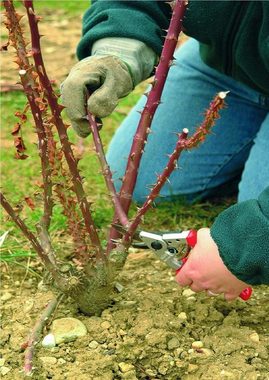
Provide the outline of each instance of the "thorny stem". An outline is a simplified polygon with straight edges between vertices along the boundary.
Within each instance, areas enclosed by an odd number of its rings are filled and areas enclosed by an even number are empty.
[[[188,129],[184,128],[181,134],[179,134],[175,149],[169,157],[168,163],[162,173],[158,176],[156,184],[152,188],[145,202],[135,216],[128,229],[127,233],[122,240],[128,242],[136,230],[142,218],[159,194],[161,189],[168,179],[171,174],[177,166],[177,162],[183,150],[191,149],[197,146],[204,141],[206,137],[215,123],[215,120],[219,118],[219,112],[224,106],[224,100],[228,92],[220,92],[214,98],[205,114],[205,117],[203,122],[196,130],[192,136],[188,139]]]
[[[42,217],[40,223],[48,230],[51,220],[53,207],[52,194],[51,167],[50,169],[48,154],[48,142],[42,117],[42,113],[38,106],[37,100],[41,97],[33,72],[33,66],[31,65],[27,56],[27,51],[22,29],[19,23],[20,15],[16,12],[12,2],[10,1],[3,1],[6,11],[7,20],[6,25],[10,32],[10,38],[17,52],[18,59],[16,61],[20,69],[19,73],[20,75],[22,84],[30,106],[35,123],[39,144],[39,154],[41,162],[41,169],[44,187],[43,196],[44,204]]]
[[[180,0],[176,0],[167,34],[158,66],[157,67],[151,90],[150,90],[146,104],[142,112],[140,120],[134,137],[133,142],[128,159],[125,173],[120,191],[120,202],[122,205],[123,209],[127,215],[130,207],[134,189],[136,182],[139,168],[145,145],[146,144],[152,121],[156,110],[159,104],[164,86],[169,70],[173,63],[173,55],[178,41],[178,37],[182,29],[182,22],[188,1]],[[111,251],[112,248],[111,239],[119,238],[119,234],[112,228],[110,232],[109,243]],[[115,213],[113,222],[117,224],[117,217]]]
[[[100,163],[102,172],[107,186],[108,191],[115,208],[115,212],[120,222],[123,226],[127,226],[129,223],[127,216],[121,205],[113,182],[112,175],[111,171],[106,159],[98,128],[97,123],[94,116],[88,111],[88,119],[92,134],[96,152]]]
[[[33,368],[33,360],[35,347],[39,340],[41,334],[49,319],[54,312],[56,308],[60,302],[63,296],[61,293],[58,297],[56,297],[49,302],[38,321],[36,323],[31,332],[27,342],[24,346],[25,348],[26,346],[25,355],[24,371],[27,376],[31,376]]]
[[[145,144],[147,139],[154,114],[159,104],[166,79],[170,68],[173,63],[173,56],[177,43],[179,34],[182,29],[182,21],[186,7],[186,2],[181,0],[177,0],[174,8],[169,27],[165,40],[159,64],[157,67],[151,91],[150,92],[137,129],[134,138],[128,159],[127,165],[120,193],[120,200],[124,210],[127,213],[129,209],[137,177],[139,167]]]
[[[85,225],[89,234],[93,247],[96,253],[96,260],[106,260],[102,250],[101,243],[95,226],[90,212],[90,208],[83,188],[81,175],[80,176],[76,161],[67,136],[66,127],[60,115],[63,107],[59,105],[57,99],[47,75],[42,57],[40,43],[40,36],[37,24],[38,20],[34,12],[33,1],[24,1],[25,9],[26,7],[29,22],[32,45],[32,51],[37,73],[44,90],[53,115],[54,122],[58,132],[62,147],[72,178],[74,188],[83,217],[84,217]]]

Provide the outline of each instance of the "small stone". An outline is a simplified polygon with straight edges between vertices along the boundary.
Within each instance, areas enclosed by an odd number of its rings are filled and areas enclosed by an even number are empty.
[[[104,329],[109,329],[111,326],[110,322],[106,321],[105,321],[101,323],[101,327]]]
[[[118,282],[116,282],[114,286],[115,286],[115,288],[119,293],[123,291],[124,288],[123,285],[122,285]]]
[[[178,315],[178,319],[183,322],[184,321],[188,320],[187,319],[187,316],[185,312],[182,312]]]
[[[149,369],[145,369],[145,373],[149,376],[152,377],[156,377],[157,373],[156,371],[151,369],[152,368],[147,368]]]
[[[13,297],[11,293],[7,292],[5,292],[1,297],[1,301],[5,302],[9,300]]]
[[[249,339],[250,337],[250,340],[256,343],[258,343],[260,341],[258,333],[254,332],[255,333],[250,334]]]
[[[57,362],[59,365],[62,365],[66,363],[66,360],[62,358],[59,358]]]
[[[4,366],[5,362],[5,358],[0,358],[0,367]]]
[[[42,344],[43,347],[48,348],[52,348],[56,346],[55,336],[51,333],[47,335],[43,338],[41,345]]]
[[[192,296],[196,293],[190,289],[184,289],[182,293],[183,296],[188,297]]]
[[[187,301],[190,302],[195,302],[196,301],[196,297],[192,296],[188,297],[187,296]]]
[[[194,364],[189,364],[188,367],[188,369],[187,369],[189,373],[194,373],[192,372],[198,371],[196,370],[200,367],[198,365]]]
[[[46,366],[52,366],[56,364],[57,363],[57,359],[56,357],[44,356],[45,357],[40,357],[40,361],[41,360],[43,365]]]
[[[166,375],[166,374],[168,370],[168,368],[166,363],[161,363],[159,367],[158,368],[158,372],[162,375]]]
[[[25,301],[23,308],[24,313],[26,313],[26,314],[30,312],[32,309],[34,305],[34,301],[33,299],[29,299]]]
[[[90,347],[88,348],[95,349],[99,346],[99,343],[96,341],[94,340],[90,342],[88,346]]]
[[[76,340],[76,338],[87,335],[87,330],[84,324],[79,320],[75,318],[67,317],[69,318],[65,318],[57,319],[53,321],[51,330],[55,338],[56,345],[57,344],[69,342]]]
[[[17,287],[20,287],[20,283],[21,285],[20,281],[15,281],[14,285]]]
[[[202,341],[194,341],[192,344],[192,348],[196,350],[197,349],[199,349],[203,347],[204,346]]]
[[[172,350],[179,347],[180,345],[180,344],[179,340],[175,337],[172,338],[168,341],[167,346],[169,350]]]
[[[132,365],[133,364],[122,362],[118,364],[121,372],[124,373],[131,371],[132,371],[136,368]]]
[[[0,370],[1,375],[4,376],[8,373],[11,369],[5,366],[2,366]]]

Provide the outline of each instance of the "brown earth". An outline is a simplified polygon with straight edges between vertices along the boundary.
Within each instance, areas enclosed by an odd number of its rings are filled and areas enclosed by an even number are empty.
[[[246,303],[239,299],[228,304],[222,297],[210,298],[203,294],[192,294],[188,291],[179,288],[174,281],[173,273],[148,252],[141,252],[131,254],[119,280],[123,287],[123,291],[115,295],[113,304],[98,317],[87,317],[79,313],[72,302],[68,300],[61,304],[53,318],[72,317],[80,319],[88,329],[87,335],[71,343],[65,343],[50,349],[45,349],[39,344],[36,349],[34,379],[71,380],[75,379],[84,380],[140,379],[195,380],[199,379],[208,380],[228,379],[235,380],[269,380],[269,364],[268,357],[269,337],[268,330],[269,320],[268,287],[255,288],[253,297]],[[13,267],[3,267],[3,292],[11,297],[3,303],[1,339],[3,366],[9,370],[3,378],[8,380],[22,379],[23,355],[20,348],[36,320],[53,295],[48,291],[37,291],[37,277]],[[38,273],[41,269],[33,262],[33,269]]]
[[[48,74],[51,80],[56,80],[58,85],[66,76],[76,61],[75,50],[76,52],[76,46],[80,38],[81,32],[81,16],[69,17],[61,15],[59,10],[56,11],[42,14],[41,15],[45,20],[39,23],[40,33],[46,37],[41,40],[43,56]],[[13,61],[15,57],[13,48],[9,46],[8,51],[1,51],[1,74],[0,83],[1,87],[5,87],[7,84],[12,85],[18,82],[18,70]],[[7,32],[2,22],[0,31],[1,35],[1,44],[4,44],[7,40]],[[22,22],[25,22],[23,17]],[[28,40],[29,42],[29,38],[26,33]]]

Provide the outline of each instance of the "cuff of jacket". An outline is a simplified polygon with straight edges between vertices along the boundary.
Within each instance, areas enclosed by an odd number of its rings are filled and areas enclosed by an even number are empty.
[[[227,209],[218,216],[211,228],[211,235],[218,247],[220,255],[224,263],[231,272],[239,279],[249,284],[269,284],[269,186],[263,192],[257,200],[250,200],[239,203]]]
[[[93,44],[91,54],[96,56],[97,55],[115,55],[124,62],[128,66],[130,73],[132,77],[134,86],[135,86],[144,80],[148,78],[151,74],[157,61],[157,54],[150,48],[142,42],[137,40],[128,38],[124,38],[108,37],[109,38],[104,38],[97,41]]]

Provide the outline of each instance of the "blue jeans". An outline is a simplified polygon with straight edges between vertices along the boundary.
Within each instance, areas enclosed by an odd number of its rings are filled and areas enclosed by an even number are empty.
[[[174,172],[162,190],[160,199],[170,200],[183,195],[190,201],[218,196],[228,195],[237,192],[239,201],[256,198],[263,189],[269,185],[269,98],[209,67],[200,59],[198,42],[191,39],[175,52],[176,65],[171,67],[162,96],[162,102],[155,115],[152,125],[152,132],[149,136],[141,163],[140,170],[134,194],[134,200],[139,203],[143,202],[149,191],[149,185],[156,183],[156,173],[161,173],[168,159],[166,155],[173,151],[177,138],[175,133],[187,127],[192,135],[197,126],[202,122],[204,110],[208,108],[210,102],[218,91],[230,91],[226,99],[227,107],[221,111],[221,117],[213,128],[213,133],[207,137],[206,141],[196,149],[183,152],[179,160],[179,169]],[[107,157],[110,166],[114,174],[116,189],[120,188],[120,178],[124,173],[130,148],[140,115],[137,111],[141,111],[147,98],[143,96],[116,132],[110,144]]]

